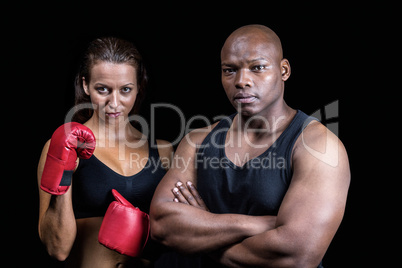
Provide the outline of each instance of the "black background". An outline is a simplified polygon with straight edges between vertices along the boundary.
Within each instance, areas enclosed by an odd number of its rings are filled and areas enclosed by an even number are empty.
[[[141,114],[150,122],[150,103],[168,103],[178,106],[188,119],[195,115],[203,115],[213,123],[214,116],[233,113],[234,109],[227,100],[220,81],[220,50],[226,37],[234,30],[242,25],[258,23],[268,26],[276,32],[281,39],[285,57],[291,62],[292,74],[285,87],[285,100],[292,107],[310,114],[337,100],[339,104],[339,117],[335,120],[339,125],[339,136],[347,149],[351,163],[352,180],[344,219],[324,259],[324,267],[365,267],[381,258],[380,247],[376,239],[382,235],[375,232],[373,211],[381,211],[378,203],[372,200],[370,187],[372,183],[366,171],[367,167],[361,159],[368,156],[365,151],[367,140],[364,133],[370,132],[372,99],[367,92],[368,86],[375,87],[369,67],[373,61],[378,62],[373,41],[381,37],[381,27],[372,20],[378,18],[378,10],[356,5],[323,4],[273,5],[267,1],[264,5],[254,2],[247,2],[240,6],[232,2],[212,5],[200,2],[177,4],[153,4],[145,5],[132,1],[113,1],[112,3],[39,5],[35,4],[8,7],[3,10],[6,16],[2,18],[3,32],[3,55],[7,71],[2,71],[6,87],[2,107],[13,107],[12,111],[3,108],[3,129],[9,130],[3,136],[3,142],[12,152],[4,167],[14,170],[14,175],[2,175],[7,178],[6,188],[11,190],[12,197],[5,197],[3,219],[12,238],[7,238],[7,255],[13,258],[16,266],[59,267],[59,263],[50,259],[40,241],[37,232],[38,210],[38,192],[36,176],[37,163],[43,146],[57,127],[62,124],[67,113],[73,106],[74,97],[73,80],[81,54],[90,40],[99,36],[113,35],[125,38],[135,43],[143,56],[150,78],[150,85]],[[179,116],[174,111],[161,109],[156,112],[155,120],[156,138],[172,141],[180,135]],[[196,121],[191,127],[205,126],[204,122]],[[377,31],[374,38],[371,33]]]

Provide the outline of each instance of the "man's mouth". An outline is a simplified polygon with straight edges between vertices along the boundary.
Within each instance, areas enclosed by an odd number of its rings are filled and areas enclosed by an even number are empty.
[[[235,102],[245,104],[252,103],[257,100],[257,97],[253,95],[246,93],[238,93],[234,96],[234,100]]]

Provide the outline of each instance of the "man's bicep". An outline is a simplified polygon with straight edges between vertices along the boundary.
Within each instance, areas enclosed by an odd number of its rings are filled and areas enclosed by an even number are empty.
[[[318,131],[310,128],[310,132],[306,132],[305,140],[300,139],[294,154],[293,163],[293,175],[291,183],[282,203],[278,213],[277,226],[281,226],[297,239],[297,244],[314,251],[319,255],[323,255],[338,228],[343,216],[346,203],[347,194],[350,180],[350,174],[348,161],[345,149],[340,141],[335,135],[326,133],[326,128],[319,126]],[[313,151],[320,152],[323,157],[317,157],[319,154],[310,153]],[[334,166],[334,159],[338,160]]]
[[[291,182],[279,209],[275,224],[275,228],[248,238],[224,251],[220,260],[223,264],[229,265],[234,264],[275,267],[291,266],[310,267],[317,267],[324,255],[343,217],[350,177],[349,168],[346,152],[343,146],[337,138],[331,135],[327,141],[321,126],[318,133],[306,133],[305,143],[301,142],[296,143],[292,162],[293,174]],[[328,158],[320,159],[311,154],[305,146],[320,152],[328,152]],[[327,160],[333,160],[335,156],[339,158],[336,166],[331,166]],[[330,146],[325,149],[327,142]]]
[[[171,167],[165,175],[159,184],[156,190],[153,198],[166,201],[172,201],[174,197],[172,191],[178,181],[182,181],[184,183],[190,181],[196,184],[195,159],[196,152],[196,148],[190,143],[189,143],[187,138],[185,137],[180,143],[173,157],[172,163]]]

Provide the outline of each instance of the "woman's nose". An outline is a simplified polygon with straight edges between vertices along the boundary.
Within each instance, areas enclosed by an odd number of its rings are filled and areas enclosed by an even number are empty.
[[[116,109],[119,105],[119,96],[118,92],[119,91],[113,90],[108,101],[108,106],[112,109]]]

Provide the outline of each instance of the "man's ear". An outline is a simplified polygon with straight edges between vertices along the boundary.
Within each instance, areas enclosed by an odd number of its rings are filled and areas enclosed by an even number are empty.
[[[82,80],[83,84],[82,82],[84,91],[88,96],[90,95],[89,92],[89,87],[87,83],[86,82],[85,77],[82,77]]]
[[[281,68],[282,80],[285,81],[290,77],[291,73],[291,69],[290,64],[288,60],[284,58],[284,59],[281,60]]]

